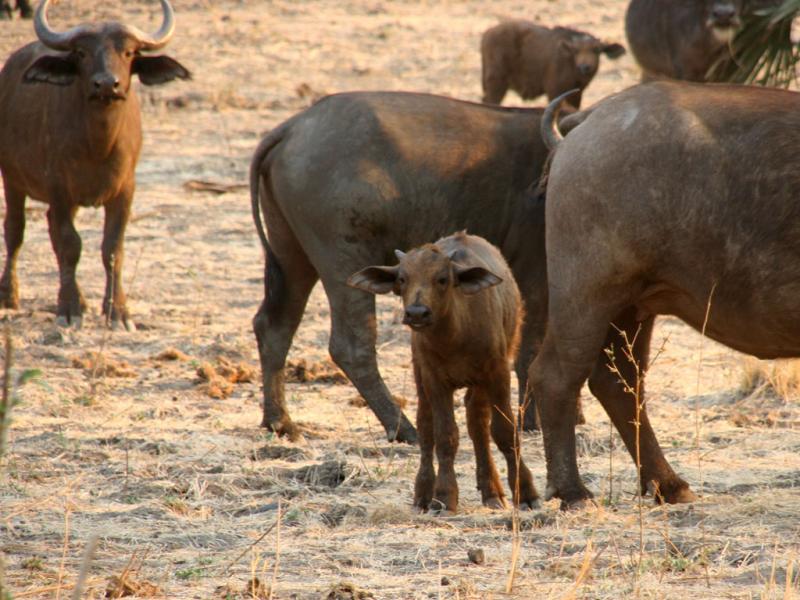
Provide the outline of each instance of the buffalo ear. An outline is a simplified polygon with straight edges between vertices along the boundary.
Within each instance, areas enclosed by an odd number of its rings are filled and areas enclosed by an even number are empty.
[[[349,286],[375,294],[386,294],[395,290],[397,277],[399,270],[398,266],[389,267],[387,266],[371,266],[363,269],[350,276],[346,282]]]
[[[608,58],[612,59],[616,59],[622,56],[626,53],[625,47],[618,43],[609,43],[603,45],[601,50]]]
[[[72,84],[79,74],[78,65],[71,57],[45,55],[36,60],[25,72],[22,79],[26,83],[47,83],[56,85],[65,86]]]
[[[469,295],[475,294],[483,290],[497,285],[504,280],[490,271],[482,267],[457,267],[455,272],[457,283],[463,293]]]
[[[141,82],[146,85],[155,85],[165,83],[177,79],[191,79],[191,74],[185,67],[175,60],[167,56],[140,56],[134,58],[131,69],[133,73],[138,75]]]

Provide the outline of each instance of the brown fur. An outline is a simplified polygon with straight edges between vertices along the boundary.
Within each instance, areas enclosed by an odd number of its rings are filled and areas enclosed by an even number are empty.
[[[402,297],[405,310],[405,323],[412,327],[412,357],[419,401],[417,423],[421,452],[421,464],[416,478],[414,505],[423,511],[430,508],[455,511],[458,501],[458,490],[453,466],[458,443],[458,432],[454,417],[453,394],[457,388],[467,387],[465,400],[469,433],[476,453],[477,483],[484,505],[496,508],[504,506],[504,493],[489,450],[489,433],[506,458],[510,483],[515,503],[533,507],[538,497],[529,471],[516,452],[514,417],[510,400],[510,364],[516,357],[523,315],[520,293],[509,267],[498,250],[482,238],[461,232],[399,255],[400,263],[393,267],[367,267],[347,280],[350,285],[375,293],[394,292]],[[435,449],[439,465],[438,473],[434,477],[433,455]]]
[[[647,369],[654,319],[657,314],[675,315],[716,341],[761,358],[800,357],[800,324],[796,318],[800,284],[800,204],[800,157],[795,148],[800,131],[800,93],[744,86],[660,82],[631,87],[594,105],[590,115],[556,146],[547,181],[546,248],[549,299],[546,333],[542,348],[530,368],[528,389],[538,399],[548,471],[547,497],[559,497],[567,506],[592,497],[581,481],[576,460],[574,421],[575,396],[587,378],[591,392],[601,401],[634,458],[641,453],[641,488],[652,491],[657,500],[671,503],[692,501],[695,496],[666,460],[646,415],[644,385],[639,375]],[[637,403],[626,388],[635,389],[642,408],[639,431],[634,426]],[[609,346],[619,374],[609,371]],[[620,330],[633,346],[630,361]],[[549,110],[542,128],[550,126]]]
[[[107,279],[102,311],[114,323],[130,327],[122,283],[123,241],[134,192],[134,172],[141,144],[140,106],[130,83],[135,72],[145,84],[163,83],[176,77],[189,78],[189,71],[167,56],[139,56],[140,42],[119,23],[92,25],[73,42],[72,52],[56,52],[37,42],[26,45],[11,55],[0,72],[0,171],[4,182],[6,209],[4,226],[7,255],[0,286],[0,307],[19,307],[16,262],[24,233],[26,196],[49,204],[47,215],[51,241],[58,261],[61,285],[58,296],[57,317],[60,324],[80,324],[84,303],[75,274],[81,251],[81,239],[72,223],[79,206],[103,206],[106,214],[102,250]]]
[[[549,101],[569,90],[577,88],[582,91],[590,82],[598,70],[600,53],[604,53],[614,60],[626,52],[620,44],[603,42],[585,32],[561,27],[552,29],[522,20],[513,20],[501,23],[489,29],[483,34],[481,42],[483,98],[484,103],[500,104],[508,89],[514,90],[524,99],[529,100],[546,93]],[[580,106],[581,94],[577,93],[569,102],[576,108]]]
[[[655,79],[663,77],[702,82],[713,64],[728,52],[727,36],[732,38],[739,26],[740,0],[631,0],[626,16],[626,33],[631,51],[643,70],[643,80]]]

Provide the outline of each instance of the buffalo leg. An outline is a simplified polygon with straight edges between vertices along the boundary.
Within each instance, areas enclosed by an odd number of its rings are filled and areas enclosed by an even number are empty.
[[[25,19],[30,19],[33,15],[33,11],[29,0],[17,0],[16,6],[20,11],[21,17]]]
[[[541,351],[531,366],[529,376],[529,388],[538,400],[547,468],[546,499],[557,497],[561,499],[563,508],[581,504],[593,496],[580,480],[576,456],[575,425],[577,405],[576,400],[581,387],[588,377],[602,349],[610,321],[620,309],[608,307],[604,309],[584,299],[564,298],[563,302],[555,300],[551,302],[547,331]]]
[[[11,5],[8,0],[0,0],[0,20],[11,19],[13,15],[13,11]]]
[[[20,248],[23,242],[25,225],[25,193],[13,188],[8,181],[4,179],[4,184],[6,203],[6,213],[4,223],[5,242],[7,254],[3,274],[0,280],[0,307],[11,308],[19,308],[18,285],[16,271],[16,264]]]
[[[504,368],[504,372],[493,379],[491,388],[487,390],[484,403],[491,411],[491,433],[494,441],[506,460],[509,484],[515,505],[530,508],[538,507],[539,497],[534,485],[531,473],[522,458],[515,426],[510,395],[510,375]]]
[[[348,287],[339,282],[323,282],[330,302],[332,325],[329,349],[334,362],[343,370],[380,421],[384,428],[390,441],[413,443],[417,440],[416,431],[407,418],[393,400],[378,370],[375,346],[376,340],[375,307],[374,296]]]
[[[82,248],[81,239],[74,226],[73,220],[78,208],[58,203],[54,201],[47,212],[48,226],[52,245],[58,261],[60,277],[60,283],[56,315],[56,323],[60,326],[66,326],[73,325],[79,329],[82,322],[82,316],[85,304],[76,280],[76,271]]]
[[[519,404],[521,408],[521,418],[519,424],[523,431],[538,431],[540,427],[534,394],[527,394],[528,376],[528,371],[541,346],[543,336],[542,327],[534,325],[535,317],[523,323],[520,347],[515,363],[515,372],[517,376],[519,395]],[[580,399],[577,399],[576,424],[582,424],[586,422],[582,410]]]
[[[284,366],[294,335],[301,321],[310,294],[318,278],[317,273],[285,223],[283,227],[270,229],[270,246],[267,251],[264,279],[264,299],[252,322],[254,332],[257,342],[262,373],[263,389],[263,414],[261,426],[293,439],[297,438],[299,433],[286,408],[285,399]],[[277,210],[271,214],[267,213],[267,218],[273,220],[281,218]]]
[[[476,462],[476,473],[477,487],[481,494],[483,504],[489,508],[498,509],[505,506],[503,489],[489,448],[491,412],[491,405],[488,400],[487,395],[474,387],[467,388],[465,399],[468,432],[473,444]]]
[[[124,239],[125,229],[130,215],[130,211],[133,195],[132,189],[122,193],[112,202],[105,205],[105,215],[104,232],[101,250],[103,262],[106,273],[106,286],[102,308],[102,312],[113,327],[117,327],[121,323],[128,330],[135,330],[135,324],[130,320],[126,305],[126,297],[123,289],[122,274],[122,267],[124,255]]]
[[[675,473],[665,458],[648,419],[646,408],[643,376],[648,364],[654,316],[640,322],[636,321],[634,308],[627,308],[614,322],[614,327],[609,329],[605,346],[613,349],[613,361],[604,351],[600,356],[589,379],[589,388],[602,404],[621,436],[632,457],[636,462],[636,398],[629,390],[638,388],[639,414],[639,452],[641,468],[641,484],[643,493],[650,488],[657,502],[664,501],[669,503],[692,502],[695,498],[687,483]],[[637,381],[636,363],[640,369],[639,381]],[[628,389],[622,383],[621,377],[625,379]],[[612,372],[610,367],[614,367],[619,373]]]
[[[430,404],[421,383],[418,367],[415,363],[414,368],[418,399],[417,418],[417,428],[419,437],[420,453],[420,465],[416,476],[413,506],[425,512],[429,509],[433,497],[435,481],[435,473],[433,460],[435,448],[433,417]]]

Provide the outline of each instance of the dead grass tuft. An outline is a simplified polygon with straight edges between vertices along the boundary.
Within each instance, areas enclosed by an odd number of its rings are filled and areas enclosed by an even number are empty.
[[[186,354],[179,350],[173,347],[169,347],[158,354],[153,358],[158,361],[187,361],[190,357]]]
[[[769,398],[769,397],[781,400],[786,403],[800,399],[800,360],[788,360],[762,361],[749,357],[743,361],[740,392],[743,397]]]
[[[341,582],[333,585],[323,597],[326,600],[359,600],[374,599],[375,597],[372,592],[358,588],[353,583],[347,582]]]
[[[201,390],[211,398],[222,399],[229,397],[234,389],[234,384],[252,382],[256,371],[251,367],[243,363],[237,363],[219,355],[216,366],[204,361],[196,370]]]
[[[290,383],[306,383],[310,382],[333,383],[348,383],[347,377],[344,374],[330,359],[326,359],[313,363],[309,363],[304,359],[288,360],[285,370],[286,381]]]
[[[264,583],[257,577],[253,577],[240,589],[229,583],[216,588],[214,594],[214,598],[220,600],[267,600],[272,597],[269,586]]]
[[[366,408],[367,404],[363,397],[359,395],[354,396],[348,400],[348,405],[354,407],[362,408]],[[405,410],[409,403],[408,399],[403,396],[396,395],[392,395],[392,400],[398,407]]]
[[[72,358],[72,366],[75,368],[83,369],[88,377],[94,377],[101,376],[123,378],[133,378],[137,376],[137,372],[131,365],[124,361],[120,361],[110,358],[104,352],[88,352],[81,356]]]
[[[120,598],[128,596],[134,596],[142,598],[156,597],[162,594],[160,587],[145,580],[137,581],[123,574],[122,576],[111,576],[106,589],[105,598]]]

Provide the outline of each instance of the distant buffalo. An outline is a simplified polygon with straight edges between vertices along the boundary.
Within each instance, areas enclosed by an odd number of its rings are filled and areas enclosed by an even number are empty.
[[[101,254],[106,272],[106,286],[102,310],[112,324],[135,328],[128,314],[122,283],[123,241],[134,192],[134,172],[141,145],[141,129],[139,103],[131,83],[134,74],[146,85],[160,84],[176,78],[190,78],[189,71],[167,56],[146,56],[141,53],[163,49],[174,33],[174,15],[169,0],[161,0],[164,17],[160,30],[151,36],[131,26],[114,22],[81,25],[63,32],[54,31],[47,21],[48,0],[43,0],[37,10],[34,25],[39,41],[26,45],[11,55],[0,72],[0,171],[3,179],[6,207],[4,227],[7,256],[0,284],[0,307],[18,308],[19,303],[16,264],[24,233],[26,196],[49,204],[47,218],[51,241],[58,261],[60,285],[56,312],[58,325],[80,325],[85,304],[75,277],[82,244],[73,223],[78,207],[103,207],[106,212]]]
[[[30,19],[33,15],[33,11],[31,6],[29,0],[16,0],[16,9],[18,9],[22,18]],[[0,0],[0,20],[5,19],[11,19],[13,16],[13,9],[10,0]]]
[[[530,388],[539,406],[548,471],[547,497],[559,497],[565,505],[580,503],[592,496],[580,480],[576,459],[574,416],[576,394],[588,377],[590,390],[600,398],[632,455],[641,454],[641,487],[668,503],[694,500],[689,485],[674,472],[663,455],[646,415],[642,415],[638,443],[635,426],[637,402],[644,407],[643,373],[647,369],[651,335],[656,314],[674,314],[705,335],[736,350],[763,358],[800,357],[800,152],[800,93],[744,86],[658,82],[634,87],[595,104],[563,140],[552,118],[553,105],[543,120],[544,137],[555,150],[547,178],[546,239],[549,300],[546,338],[530,370]],[[611,345],[619,375],[608,371],[606,349]],[[624,331],[634,360],[628,360],[626,343],[620,343],[618,331]]]
[[[706,76],[712,65],[730,51],[729,46],[741,24],[740,3],[733,0],[631,0],[626,16],[626,33],[630,49],[643,71],[643,80],[663,77],[701,82],[706,80]]]
[[[503,22],[489,29],[483,34],[481,42],[483,99],[485,103],[500,104],[509,89],[516,91],[524,100],[531,100],[545,93],[550,100],[563,93],[576,88],[582,91],[587,87],[597,72],[601,53],[614,60],[625,54],[625,49],[621,44],[604,42],[585,32],[563,27],[547,28],[522,19]],[[582,93],[571,95],[568,101],[576,108],[580,107]]]

